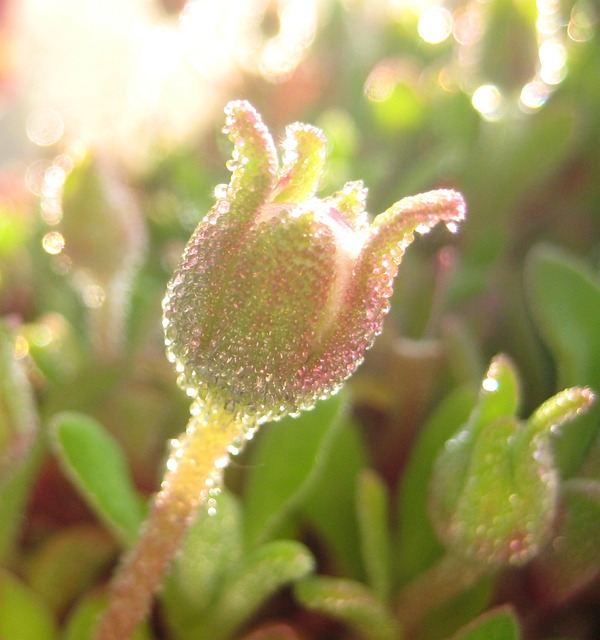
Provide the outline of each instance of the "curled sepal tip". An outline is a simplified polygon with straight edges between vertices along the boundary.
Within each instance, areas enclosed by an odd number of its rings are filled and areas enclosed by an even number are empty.
[[[414,233],[427,233],[436,225],[441,222],[446,224],[450,231],[456,232],[460,223],[464,221],[466,214],[466,206],[462,195],[454,190],[441,189],[402,199],[374,219],[371,228],[369,238],[364,247],[365,254],[370,255],[370,260],[381,260],[389,257],[399,263],[405,249],[412,242]]]
[[[273,139],[258,113],[247,101],[240,100],[228,103],[225,109],[226,121],[223,131],[228,135],[234,146],[231,159],[227,163],[227,167],[232,173],[227,195],[231,203],[245,204],[247,208],[260,204],[272,189],[275,182],[277,169],[277,156]]]
[[[327,141],[322,131],[310,125],[296,123],[286,128],[286,136],[283,142],[283,164],[279,174],[278,182],[273,193],[273,200],[280,202],[300,202],[314,196],[319,186],[325,166],[327,147]]]

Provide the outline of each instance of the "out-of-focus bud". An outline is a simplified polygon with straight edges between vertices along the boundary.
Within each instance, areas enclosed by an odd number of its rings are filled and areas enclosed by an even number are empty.
[[[316,400],[336,392],[357,367],[380,330],[388,307],[394,278],[403,253],[416,234],[426,232],[441,221],[454,231],[465,216],[463,196],[452,190],[439,190],[401,200],[370,222],[366,210],[366,190],[361,182],[347,183],[341,191],[321,200],[314,197],[324,170],[327,142],[319,128],[297,123],[287,127],[280,169],[273,140],[257,112],[245,101],[235,101],[226,106],[226,132],[234,144],[233,157],[227,164],[233,173],[229,185],[219,185],[215,191],[217,202],[194,232],[168,288],[163,305],[168,356],[177,366],[180,384],[190,396],[203,401],[209,397],[236,414],[254,416],[260,423],[313,406]]]
[[[0,487],[20,468],[21,464],[33,445],[39,429],[39,421],[31,388],[25,370],[23,358],[26,354],[20,341],[15,342],[14,336],[7,322],[3,321],[0,324]]]
[[[430,507],[432,519],[441,538],[457,556],[491,566],[522,565],[536,556],[552,536],[556,523],[559,489],[559,477],[551,446],[551,437],[561,426],[589,408],[594,398],[589,388],[576,387],[564,390],[543,403],[525,422],[516,417],[519,401],[517,375],[513,363],[505,356],[498,356],[492,362],[482,383],[479,400],[467,423],[446,445],[436,462],[432,479]]]
[[[88,158],[71,172],[65,181],[62,199],[63,216],[60,225],[60,231],[64,237],[64,253],[72,263],[73,281],[78,289],[84,305],[90,309],[91,329],[98,356],[110,360],[118,354],[121,343],[124,317],[127,311],[130,285],[144,254],[147,242],[145,225],[137,202],[129,188],[102,162]]]

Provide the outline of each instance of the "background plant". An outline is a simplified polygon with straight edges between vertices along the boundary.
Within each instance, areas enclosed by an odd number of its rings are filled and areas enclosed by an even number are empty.
[[[230,154],[220,141],[221,109],[229,97],[248,97],[275,130],[296,119],[322,126],[331,143],[324,191],[334,191],[347,180],[363,178],[370,188],[368,209],[376,212],[401,196],[441,186],[461,189],[469,204],[469,221],[455,238],[436,232],[419,241],[405,260],[385,332],[345,392],[302,417],[265,430],[230,470],[214,516],[200,516],[172,572],[152,621],[140,638],[398,638],[528,638],[597,638],[599,505],[598,402],[580,414],[589,393],[576,391],[565,408],[562,390],[574,387],[600,389],[598,331],[600,297],[597,271],[600,68],[594,4],[492,1],[485,3],[318,3],[308,18],[291,20],[292,3],[275,3],[252,13],[251,3],[203,23],[235,30],[245,21],[257,47],[225,54],[226,47],[189,52],[187,68],[174,54],[164,66],[169,38],[201,11],[201,3],[190,3],[179,23],[180,4],[156,2],[148,14],[134,2],[121,9],[108,3],[97,34],[145,34],[130,51],[115,36],[113,54],[122,64],[123,75],[103,65],[77,41],[84,77],[94,78],[98,92],[106,75],[115,84],[106,103],[80,82],[70,85],[57,67],[53,94],[31,61],[60,54],[60,2],[52,24],[29,1],[2,14],[3,46],[11,53],[1,71],[3,96],[0,243],[1,374],[0,379],[0,636],[12,638],[86,638],[102,601],[102,589],[115,557],[132,542],[162,471],[166,443],[186,422],[187,402],[178,392],[161,343],[160,298],[190,231],[213,203],[213,186],[227,180],[222,161]],[[534,432],[539,406],[554,407],[544,427],[544,458],[556,478],[551,513],[526,496],[524,512],[545,523],[526,561],[516,563],[498,553],[468,554],[479,542],[459,536],[462,522],[471,533],[492,523],[476,511],[485,495],[495,516],[507,502],[500,491],[498,505],[476,463],[489,453],[499,473],[509,454],[494,438]],[[480,412],[480,440],[466,453],[454,445]],[[470,485],[457,480],[451,492],[452,455],[468,461]],[[282,42],[295,43],[286,56],[271,55]],[[157,82],[145,84],[143,58]],[[148,53],[160,32],[161,56]],[[179,78],[193,91],[181,100]],[[74,55],[64,66],[77,79]],[[72,19],[91,24],[83,10]],[[145,92],[160,85],[160,100]],[[30,58],[19,60],[23,42]]]

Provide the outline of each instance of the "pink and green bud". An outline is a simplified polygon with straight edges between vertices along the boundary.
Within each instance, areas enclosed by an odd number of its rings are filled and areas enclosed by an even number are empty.
[[[287,127],[281,168],[273,140],[257,112],[244,100],[227,104],[225,130],[235,146],[228,167],[232,172],[230,183],[215,189],[216,203],[196,229],[186,247],[163,302],[166,339],[169,358],[177,364],[180,384],[191,397],[217,399],[236,413],[254,415],[261,422],[311,407],[317,399],[335,393],[360,363],[380,330],[389,304],[393,280],[404,251],[417,233],[425,232],[441,221],[452,229],[465,218],[465,204],[461,195],[452,190],[439,190],[401,200],[370,222],[366,210],[366,191],[361,182],[347,183],[341,191],[321,200],[315,196],[324,170],[327,142],[321,130],[303,123]]]

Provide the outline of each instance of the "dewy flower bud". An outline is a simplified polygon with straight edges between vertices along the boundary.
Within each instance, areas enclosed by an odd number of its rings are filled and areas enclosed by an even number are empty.
[[[322,200],[314,197],[324,168],[327,142],[319,129],[298,123],[287,128],[281,169],[271,137],[253,107],[242,101],[228,104],[226,130],[234,144],[230,183],[216,188],[217,202],[191,237],[163,300],[165,337],[169,359],[176,363],[179,383],[194,400],[185,433],[173,443],[164,480],[136,546],[126,556],[111,584],[108,607],[97,630],[95,640],[127,640],[149,610],[151,598],[201,503],[213,499],[231,454],[237,452],[259,423],[311,407],[318,398],[334,393],[356,368],[381,328],[399,259],[416,232],[425,232],[441,220],[452,228],[465,217],[463,197],[452,191],[436,191],[400,201],[369,224],[365,210],[366,192],[361,183],[349,183],[338,193]]]
[[[230,184],[217,187],[215,206],[198,226],[187,245],[180,264],[169,284],[163,306],[167,349],[180,374],[178,383],[193,397],[216,399],[235,413],[254,415],[260,423],[312,406],[318,398],[335,393],[357,366],[381,329],[398,264],[415,233],[423,233],[442,220],[452,231],[465,217],[463,196],[451,190],[438,190],[399,201],[369,224],[365,209],[366,191],[361,182],[347,183],[341,191],[323,200],[315,197],[324,167],[327,143],[320,129],[298,123],[288,127],[283,145],[283,165],[280,169],[273,140],[257,112],[245,101],[235,101],[226,105],[226,132],[234,144]]]

